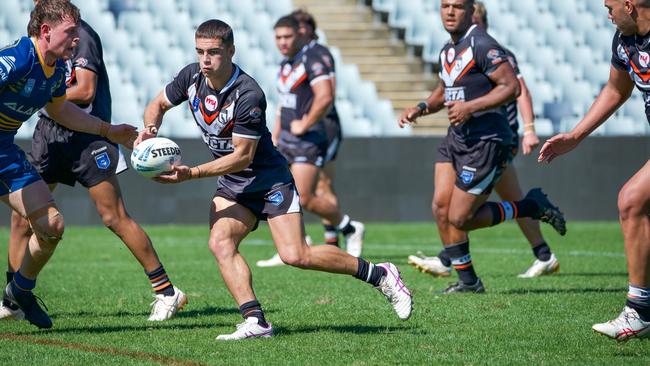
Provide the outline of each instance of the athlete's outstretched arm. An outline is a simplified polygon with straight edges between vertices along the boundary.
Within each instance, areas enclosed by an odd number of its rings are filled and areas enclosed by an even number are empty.
[[[509,62],[502,62],[488,77],[495,85],[493,89],[485,95],[467,102],[459,101],[453,101],[445,103],[448,108],[448,116],[452,125],[459,125],[470,119],[473,113],[496,108],[514,100],[520,95],[520,88],[519,83],[512,67]]]
[[[123,145],[130,148],[137,135],[137,131],[135,127],[126,124],[112,125],[86,113],[72,102],[66,101],[48,103],[45,108],[49,116],[57,122],[70,129],[82,132],[99,135],[106,137],[112,141]]]
[[[557,135],[546,141],[541,150],[538,159],[539,162],[550,162],[557,156],[567,153],[576,147],[580,142],[609,118],[630,96],[634,88],[634,84],[627,72],[611,66],[609,80],[596,99],[585,116],[570,132]]]
[[[134,147],[144,140],[154,137],[157,135],[159,127],[161,126],[163,117],[166,112],[174,106],[173,104],[169,102],[165,96],[163,90],[146,106],[144,113],[144,129],[139,134],[134,143]]]
[[[438,112],[444,107],[444,84],[440,80],[437,86],[426,100],[419,105],[404,110],[398,121],[399,128],[402,128],[406,125],[416,122],[416,119],[421,116]]]
[[[233,152],[217,159],[191,168],[187,166],[175,166],[173,174],[163,175],[153,179],[161,183],[179,183],[186,180],[225,175],[231,173],[240,172],[249,166],[252,162],[254,158],[258,143],[258,139],[233,136],[232,139],[234,150]]]

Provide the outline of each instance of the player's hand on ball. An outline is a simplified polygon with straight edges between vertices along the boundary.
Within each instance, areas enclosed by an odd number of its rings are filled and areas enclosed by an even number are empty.
[[[190,167],[183,165],[179,166],[172,166],[172,171],[164,173],[152,179],[158,182],[165,184],[179,183],[191,179]]]
[[[448,109],[448,116],[450,123],[454,126],[458,126],[466,122],[471,118],[472,112],[468,103],[461,101],[451,101],[449,102],[445,102],[445,105]]]
[[[138,135],[136,127],[126,124],[120,124],[118,125],[111,125],[108,130],[106,137],[113,142],[123,145],[128,148],[131,148]]]
[[[402,113],[402,114],[398,120],[398,124],[400,128],[404,128],[407,125],[414,124],[421,113],[420,109],[417,107],[406,108]]]
[[[133,145],[134,148],[143,141],[157,136],[158,131],[156,127],[151,127],[149,128],[145,128],[141,131],[139,132],[137,137],[134,142]]]
[[[538,146],[540,142],[538,137],[535,133],[531,131],[531,133],[525,134],[522,140],[522,145],[523,155],[527,155],[531,154],[534,149]]]

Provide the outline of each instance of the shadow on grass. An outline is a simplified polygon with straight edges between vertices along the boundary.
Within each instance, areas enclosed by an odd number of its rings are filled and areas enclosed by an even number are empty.
[[[617,293],[626,292],[628,288],[577,288],[559,289],[555,288],[537,289],[533,289],[520,288],[516,289],[506,290],[501,290],[493,291],[493,293],[511,295],[524,295],[547,294],[570,294],[593,293]]]
[[[224,327],[232,326],[232,324],[221,323],[199,324],[189,324],[167,323],[156,322],[152,323],[132,325],[95,325],[91,324],[87,326],[73,327],[57,328],[56,322],[53,329],[45,330],[39,330],[20,332],[14,332],[18,335],[36,335],[59,334],[74,333],[101,334],[121,332],[149,332],[157,330],[183,330],[200,329]]]
[[[387,334],[391,333],[402,334],[409,333],[422,334],[421,330],[409,327],[396,327],[376,326],[354,325],[332,326],[322,326],[289,327],[274,326],[274,334],[284,336],[298,334],[303,334],[321,332],[323,331],[328,332],[362,334]]]
[[[625,272],[590,272],[592,273],[584,272],[586,273],[578,272],[561,272],[552,276],[565,277],[621,277],[627,277],[629,273]]]

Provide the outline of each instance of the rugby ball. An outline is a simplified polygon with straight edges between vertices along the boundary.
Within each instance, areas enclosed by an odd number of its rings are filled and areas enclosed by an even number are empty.
[[[131,157],[131,166],[140,174],[149,178],[156,177],[164,173],[172,170],[171,166],[180,164],[181,158],[181,151],[178,145],[173,141],[167,138],[161,137],[155,137],[143,141],[134,148]]]

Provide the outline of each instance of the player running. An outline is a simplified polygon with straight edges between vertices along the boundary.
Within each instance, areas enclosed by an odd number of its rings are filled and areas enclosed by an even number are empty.
[[[635,85],[644,95],[647,102],[650,88],[650,68],[647,61],[650,50],[650,2],[639,0],[605,0],[604,3],[609,12],[609,17],[617,27],[612,44],[612,55],[609,79],[587,113],[572,131],[555,136],[546,141],[540,152],[538,161],[550,163],[553,159],[574,149],[584,139],[601,125],[630,97]],[[607,322],[593,325],[593,330],[619,341],[624,341],[634,338],[650,338],[650,160],[623,186],[618,195],[618,207],[624,242],[629,278],[627,300],[623,310],[617,318]],[[646,102],[646,113],[650,122],[649,106]]]
[[[126,125],[112,125],[88,114],[74,104],[66,100],[65,59],[70,58],[79,40],[78,36],[80,21],[79,10],[67,0],[41,0],[31,12],[27,36],[0,50],[0,179],[3,183],[0,187],[2,201],[29,221],[33,233],[29,239],[22,263],[5,289],[3,298],[19,306],[28,321],[40,328],[49,328],[53,325],[50,317],[40,306],[32,291],[35,287],[37,276],[48,261],[62,237],[64,229],[64,221],[46,184],[26,158],[24,152],[14,144],[14,137],[21,124],[43,107],[52,118],[71,129],[107,137],[112,141],[130,146],[137,135],[134,127]]]
[[[522,141],[522,148],[524,155],[528,155],[539,145],[539,139],[535,133],[532,100],[523,76],[520,72],[516,58],[510,50],[504,48],[505,53],[517,76],[521,92],[515,101],[506,104],[506,112],[509,124],[513,134],[510,154],[508,158],[506,167],[494,188],[500,198],[509,201],[516,201],[525,198],[520,187],[515,168],[512,162],[519,149],[519,144],[517,110],[518,105],[524,122],[524,131]],[[519,217],[516,221],[529,242],[536,259],[530,268],[517,277],[522,278],[530,278],[557,273],[560,267],[557,259],[542,235],[538,221],[527,218]],[[447,277],[451,272],[451,260],[443,248],[436,257],[427,257],[422,254],[408,256],[408,262],[421,270],[434,276]],[[486,6],[481,2],[476,2],[473,18],[473,23],[487,30],[488,26]]]
[[[351,275],[374,286],[382,292],[392,305],[400,319],[409,319],[412,307],[411,295],[401,279],[397,267],[391,263],[373,264],[330,245],[308,246],[304,239],[304,229],[299,199],[287,162],[275,148],[265,122],[266,99],[259,85],[237,65],[231,62],[235,51],[232,28],[220,20],[209,20],[199,26],[195,33],[196,49],[199,62],[188,65],[181,70],[174,79],[145,109],[145,126],[136,143],[155,136],[166,110],[187,101],[193,113],[194,119],[215,159],[194,167],[176,166],[173,173],[155,178],[162,183],[179,183],[187,180],[218,177],[218,186],[211,205],[209,247],[216,259],[224,282],[238,305],[244,321],[230,334],[218,335],[217,340],[236,340],[257,337],[269,337],[273,335],[272,325],[267,321],[253,290],[250,269],[238,249],[241,242],[263,219],[268,222],[278,252],[284,262],[295,267]]]
[[[32,149],[27,158],[52,191],[59,182],[73,187],[77,181],[87,189],[104,224],[122,240],[143,267],[155,293],[149,321],[169,320],[187,301],[185,294],[173,286],[153,247],[150,239],[140,226],[127,213],[116,175],[128,169],[121,152],[116,145],[103,137],[71,130],[58,124],[48,116],[46,110],[41,110],[32,141]],[[100,38],[90,25],[81,20],[79,30],[79,41],[71,59],[66,62],[67,91],[66,99],[78,105],[88,113],[104,121],[111,121],[111,98],[108,77],[103,59],[103,52]],[[11,281],[23,258],[32,231],[27,220],[14,211],[12,216],[7,277],[7,284]],[[23,313],[16,304],[4,299],[0,308],[0,319],[22,319]]]
[[[524,217],[542,220],[551,224],[563,236],[566,231],[564,218],[559,210],[551,204],[539,188],[531,190],[521,201],[486,202],[490,193],[506,166],[513,137],[505,112],[505,104],[515,100],[519,93],[519,83],[502,47],[481,28],[472,23],[474,0],[441,0],[441,17],[445,28],[452,38],[440,52],[441,73],[439,85],[425,102],[404,111],[398,122],[400,127],[413,122],[421,115],[434,113],[447,106],[450,125],[447,136],[438,148],[438,157],[435,165],[434,194],[432,205],[440,236],[446,252],[459,276],[459,281],[446,289],[443,293],[466,292],[480,293],[485,291],[482,281],[476,275],[469,250],[468,231],[496,225],[508,220]]]
[[[317,42],[316,23],[312,15],[303,10],[295,10],[290,14],[298,23],[299,28],[300,42],[307,45],[311,50],[319,55],[322,65],[330,70],[332,106],[322,119],[327,137],[327,145],[323,168],[321,169],[315,191],[316,198],[329,201],[333,205],[338,206],[338,199],[333,189],[333,180],[335,176],[335,161],[342,141],[342,132],[339,117],[334,104],[336,87],[334,59],[328,48]],[[335,225],[325,218],[321,219],[324,230],[324,238],[325,244],[339,246],[339,231]],[[355,257],[361,255],[362,249],[362,240],[348,240],[346,247],[347,252]],[[257,261],[257,266],[264,267],[276,266],[284,264],[277,253],[269,259]],[[352,221],[351,224],[361,231],[365,230],[360,222]]]

